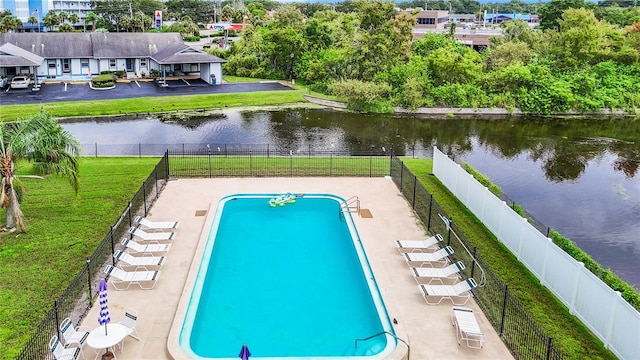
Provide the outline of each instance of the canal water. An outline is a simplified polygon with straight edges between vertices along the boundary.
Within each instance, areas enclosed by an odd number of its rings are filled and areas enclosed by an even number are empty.
[[[427,119],[417,116],[365,115],[314,109],[289,109],[274,111],[226,111],[209,116],[183,120],[142,117],[73,120],[62,124],[82,143],[86,153],[93,153],[97,147],[101,154],[136,154],[141,148],[154,149],[159,155],[166,148],[177,144],[246,145],[266,145],[293,150],[341,150],[392,149],[395,154],[414,157],[429,156],[434,145],[460,162],[466,162],[489,177],[511,199],[525,208],[536,219],[571,239],[594,259],[629,283],[640,289],[640,159],[640,120],[626,119],[569,119],[547,118],[484,120]]]

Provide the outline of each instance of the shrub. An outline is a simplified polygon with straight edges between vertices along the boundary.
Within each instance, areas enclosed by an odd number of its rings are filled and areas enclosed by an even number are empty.
[[[91,79],[92,87],[97,88],[107,88],[115,86],[115,76],[112,74],[102,74],[100,75],[95,77]]]

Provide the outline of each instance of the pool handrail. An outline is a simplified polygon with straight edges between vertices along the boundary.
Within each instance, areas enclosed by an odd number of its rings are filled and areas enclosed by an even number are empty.
[[[394,334],[388,331],[383,331],[366,338],[359,338],[355,339],[355,348],[357,348],[358,341],[365,341],[380,335],[385,334],[389,335],[402,342],[407,346],[407,360],[410,360],[410,346],[406,341]]]

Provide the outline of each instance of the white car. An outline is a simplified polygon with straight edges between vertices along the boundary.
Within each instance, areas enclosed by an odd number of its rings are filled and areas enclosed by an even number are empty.
[[[13,77],[10,83],[11,90],[12,89],[27,89],[31,83],[31,79],[29,77],[25,76],[17,76]]]

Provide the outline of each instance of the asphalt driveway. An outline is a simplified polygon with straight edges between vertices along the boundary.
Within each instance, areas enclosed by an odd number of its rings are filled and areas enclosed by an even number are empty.
[[[100,90],[92,90],[88,84],[69,84],[59,83],[42,85],[39,91],[33,91],[29,89],[12,89],[0,91],[0,104],[7,105],[54,102],[116,99],[142,97],[186,95],[226,93],[233,93],[282,90],[291,90],[293,89],[277,82],[241,83],[210,85],[201,80],[189,80],[188,84],[180,80],[167,81],[169,87],[161,87],[153,82],[142,82],[118,83],[114,89]]]

